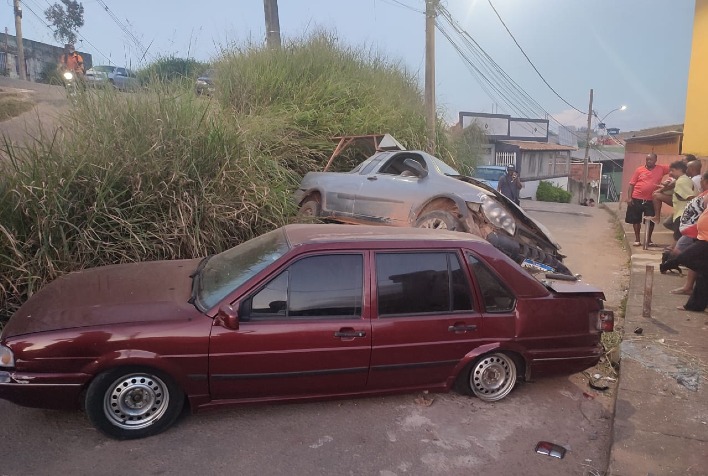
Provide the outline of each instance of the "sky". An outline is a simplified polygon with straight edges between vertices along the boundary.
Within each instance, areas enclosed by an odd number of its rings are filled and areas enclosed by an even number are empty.
[[[695,3],[691,0],[441,0],[453,19],[538,106],[524,114],[485,92],[491,90],[467,64],[440,31],[436,31],[436,99],[439,112],[448,122],[456,122],[460,111],[507,114],[540,118],[549,114],[553,130],[558,124],[586,126],[590,88],[594,93],[594,125],[604,116],[607,127],[617,127],[624,131],[683,123]],[[265,36],[263,0],[203,0],[199,2],[183,0],[83,0],[85,25],[79,31],[78,50],[92,54],[94,64],[115,64],[136,69],[162,56],[191,57],[201,61],[212,61],[223,49],[248,42],[263,44]],[[285,42],[322,29],[332,32],[343,44],[377,51],[416,74],[424,87],[425,0],[282,0],[278,2],[281,34]],[[23,0],[23,37],[56,45],[42,12],[55,0]],[[11,0],[3,0],[0,9],[9,32],[14,35]],[[492,4],[534,66],[556,93],[552,91],[536,73],[492,9]],[[626,104],[626,111],[613,111]],[[142,49],[130,38],[136,37]]]

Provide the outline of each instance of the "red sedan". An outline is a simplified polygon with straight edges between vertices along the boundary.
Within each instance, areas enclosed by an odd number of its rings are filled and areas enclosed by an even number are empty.
[[[577,281],[538,280],[487,242],[467,234],[439,230],[339,225],[287,225],[222,253],[202,259],[115,265],[70,273],[45,286],[16,312],[4,329],[0,341],[0,397],[22,405],[49,408],[84,408],[95,427],[115,438],[137,438],[159,433],[173,424],[187,400],[193,411],[235,404],[344,397],[424,390],[448,391],[456,382],[484,401],[496,401],[508,395],[519,378],[527,379],[544,374],[577,372],[596,364],[602,354],[601,332],[613,329],[613,313],[603,310],[601,290]]]

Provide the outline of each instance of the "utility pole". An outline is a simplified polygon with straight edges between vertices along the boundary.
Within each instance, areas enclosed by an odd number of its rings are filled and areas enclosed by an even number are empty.
[[[435,87],[435,19],[437,15],[437,6],[440,0],[426,0],[426,40],[425,63],[425,104],[428,145],[428,152],[432,154],[435,152],[436,120]]]
[[[264,0],[265,21],[266,31],[266,42],[268,47],[273,48],[280,48],[281,44],[281,40],[280,31],[278,9],[277,0]]]
[[[22,11],[19,0],[14,0],[15,28],[16,26],[16,39],[18,55],[19,71],[20,78],[23,80],[26,80],[26,74],[24,52],[23,46],[22,31],[21,21],[22,15]]]
[[[582,191],[581,196],[581,202],[586,199],[587,192],[588,176],[589,152],[590,144],[591,126],[593,98],[593,89],[591,89],[590,92],[589,108],[587,122],[586,146],[585,151],[584,159]]]

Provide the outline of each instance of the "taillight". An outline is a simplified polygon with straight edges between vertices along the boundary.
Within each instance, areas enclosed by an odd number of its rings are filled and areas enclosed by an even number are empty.
[[[609,310],[600,310],[598,314],[598,330],[605,332],[612,332],[614,329],[614,312]]]

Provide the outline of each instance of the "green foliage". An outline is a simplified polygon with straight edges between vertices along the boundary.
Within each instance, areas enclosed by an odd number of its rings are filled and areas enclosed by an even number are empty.
[[[185,81],[185,83],[193,82],[198,76],[206,71],[209,65],[190,58],[180,58],[173,56],[160,58],[146,67],[138,71],[137,75],[143,84],[156,81],[160,82],[171,81]]]
[[[63,80],[59,71],[57,63],[50,63],[48,62],[43,64],[43,66],[39,76],[39,82],[47,84],[58,85],[64,85]]]
[[[82,4],[74,0],[60,0],[63,6],[59,3],[55,3],[48,8],[44,12],[46,18],[54,27],[53,37],[60,43],[76,43],[78,29],[84,25],[84,8]]]
[[[469,175],[479,162],[482,156],[482,146],[487,143],[486,135],[475,123],[463,129],[461,128],[455,128],[451,133],[451,145],[450,143],[451,152],[454,156],[461,173],[465,175]]]
[[[536,194],[536,199],[539,201],[565,203],[569,203],[572,197],[571,193],[558,186],[546,181],[540,181]]]
[[[160,81],[156,79],[143,91],[127,94],[108,89],[91,89],[81,92],[58,132],[52,136],[41,135],[21,147],[0,143],[0,192],[0,322],[8,318],[21,303],[45,283],[65,273],[89,267],[142,260],[189,258],[215,253],[293,220],[296,209],[291,196],[305,171],[321,170],[335,146],[332,136],[388,132],[410,148],[423,147],[426,138],[422,96],[415,78],[397,65],[375,55],[341,46],[329,36],[319,35],[287,45],[279,51],[251,46],[225,53],[217,65],[217,97],[196,97],[193,81]],[[152,66],[155,71],[167,64],[189,65],[185,75],[195,75],[198,64],[168,60]],[[439,155],[449,158],[443,135],[438,136]],[[335,163],[341,168],[356,157],[348,155]],[[171,78],[166,69],[156,77]]]

